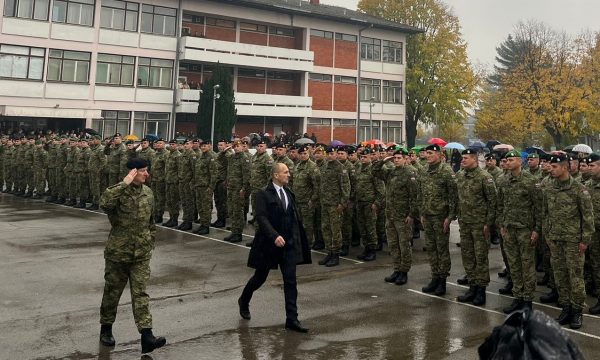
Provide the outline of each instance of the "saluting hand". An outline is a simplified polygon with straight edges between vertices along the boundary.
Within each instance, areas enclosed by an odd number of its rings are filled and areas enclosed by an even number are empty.
[[[136,177],[138,170],[136,169],[131,169],[127,176],[122,180],[128,185],[131,184],[135,177]]]

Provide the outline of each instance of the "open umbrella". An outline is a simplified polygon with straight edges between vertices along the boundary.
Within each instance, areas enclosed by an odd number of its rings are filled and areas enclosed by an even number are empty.
[[[159,137],[157,135],[153,134],[146,134],[145,137],[147,139],[151,142],[155,142]]]
[[[301,138],[297,140],[296,139],[295,144],[314,144],[314,141],[308,138]]]
[[[364,144],[367,145],[385,145],[385,143],[378,139],[370,139],[372,140],[365,141]]]
[[[514,147],[512,145],[506,144],[499,144],[493,147],[493,151],[509,151],[514,150]]]
[[[446,141],[440,138],[432,138],[428,140],[428,143],[431,144],[440,145],[438,146],[444,147],[447,143]]]
[[[589,146],[585,144],[578,144],[573,147],[572,151],[575,152],[590,154],[593,152],[592,148]]]
[[[485,144],[485,148],[486,147],[491,150],[495,147],[494,146],[501,144],[499,141],[495,140],[490,140]]]
[[[330,145],[334,147],[345,145],[344,143],[338,140],[333,140]]]
[[[540,153],[545,153],[543,149],[539,147],[535,146],[532,146],[525,149],[525,151],[529,154],[533,153],[542,154]]]
[[[569,153],[567,152],[572,152],[574,147],[576,146],[574,145],[570,145],[561,150],[563,151]]]
[[[477,149],[481,149],[486,148],[486,144],[480,141],[475,141],[469,144],[469,148]]]
[[[465,147],[461,144],[456,142],[453,142],[446,144],[445,148],[448,149],[465,150]]]
[[[122,139],[127,140],[138,141],[139,139],[136,135],[130,134],[131,135],[127,135]]]

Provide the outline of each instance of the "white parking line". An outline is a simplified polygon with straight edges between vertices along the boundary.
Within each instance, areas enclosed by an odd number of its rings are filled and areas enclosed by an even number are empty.
[[[498,311],[476,306],[471,304],[465,303],[461,303],[455,300],[430,294],[423,293],[420,291],[412,289],[406,289],[410,292],[420,295],[448,302],[473,308],[479,310],[500,315],[507,318],[507,315],[503,313]],[[600,336],[595,335],[576,330],[571,329],[566,327],[562,327],[563,330],[598,340],[600,340]]]

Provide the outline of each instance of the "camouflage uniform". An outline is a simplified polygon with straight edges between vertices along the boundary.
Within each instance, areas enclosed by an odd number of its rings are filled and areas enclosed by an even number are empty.
[[[373,166],[370,162],[369,164],[362,164],[357,171],[353,174],[354,180],[354,193],[352,194],[355,206],[357,210],[357,216],[360,234],[363,242],[363,246],[367,249],[374,250],[377,245],[377,236],[375,226],[376,226],[377,210],[373,210],[371,206],[375,205],[378,209],[383,207],[384,197],[384,186],[380,179],[374,176],[373,171]],[[352,209],[350,209],[350,235],[351,237],[352,219]]]
[[[58,150],[59,144],[53,144],[51,139],[51,142],[48,148],[47,153],[48,153],[47,160],[47,171],[48,191],[49,195],[54,199],[58,198],[57,185],[56,170],[57,164]]]
[[[227,188],[226,184],[227,176],[228,162],[228,158],[230,155],[227,151],[223,151],[218,153],[216,159],[218,167],[218,174],[216,187],[214,195],[214,200],[217,211],[217,219],[225,222],[228,215],[227,202]]]
[[[88,163],[89,175],[90,192],[92,204],[99,205],[101,194],[102,196],[102,179],[105,173],[107,158],[104,152],[104,146],[99,144],[97,145],[91,145]]]
[[[233,155],[228,158],[227,179],[227,207],[231,221],[231,230],[232,234],[240,234],[241,236],[244,226],[244,208],[245,198],[240,197],[241,190],[248,194],[250,186],[250,161],[243,152],[233,154]]]
[[[295,180],[293,188],[295,196],[297,208],[310,246],[312,246],[315,232],[315,212],[319,201],[320,173],[316,163],[309,159],[305,161],[299,161],[295,168]]]
[[[75,161],[77,154],[80,150],[75,146],[71,144],[67,151],[67,159],[64,171],[66,180],[66,191],[67,197],[72,205],[76,199],[77,194],[76,187],[76,177],[74,171]]]
[[[100,207],[107,213],[111,225],[111,229],[104,253],[105,263],[105,285],[101,308],[100,324],[112,324],[115,320],[120,297],[128,281],[130,282],[133,315],[138,330],[152,328],[152,317],[149,310],[149,297],[145,290],[150,274],[150,261],[155,244],[155,238],[156,228],[153,220],[154,208],[154,198],[151,190],[145,185],[128,185],[121,182],[108,188],[101,197]]]
[[[353,163],[347,159],[344,161],[340,161],[347,172],[350,184],[350,195],[348,203],[347,203],[341,216],[342,220],[341,230],[342,232],[342,245],[345,247],[349,247],[351,242],[352,236],[353,215],[355,208],[358,210],[357,204],[352,202],[356,200],[355,194],[356,190],[356,173],[357,169]],[[376,221],[376,216],[372,219]],[[370,219],[368,222],[370,227]],[[376,226],[373,223],[373,228]],[[362,238],[364,242],[366,239]],[[366,231],[370,233],[370,230]]]
[[[151,187],[155,198],[155,210],[156,208],[155,219],[156,222],[162,222],[163,215],[164,215],[166,199],[166,163],[169,155],[169,151],[165,149],[155,150],[154,155],[151,160],[151,167],[150,169],[152,177]]]
[[[88,164],[90,157],[91,151],[89,147],[85,147],[79,149],[76,156],[73,170],[74,176],[76,176],[77,195],[78,195],[80,203],[86,203],[90,196],[89,186],[90,184],[89,179]]]
[[[266,151],[261,154],[257,152],[253,156],[251,162],[250,187],[251,189],[251,198],[253,213],[256,206],[256,195],[261,189],[267,185],[271,177],[271,169],[274,163],[273,159],[269,155]]]
[[[206,152],[201,152],[195,163],[193,178],[193,185],[195,189],[196,203],[196,207],[198,211],[200,225],[208,228],[210,225],[212,213],[213,195],[216,184],[218,169],[214,154],[211,150]]]
[[[506,175],[503,181],[498,183],[497,220],[498,228],[505,228],[507,233],[503,240],[506,253],[510,268],[513,285],[512,291],[515,298],[527,301],[532,301],[536,287],[535,252],[535,245],[531,244],[531,235],[533,231],[541,234],[541,224],[539,216],[540,207],[539,190],[539,184],[537,179],[527,171],[522,171],[520,175],[514,176],[510,173]]]
[[[185,223],[194,221],[195,199],[193,195],[192,184],[194,173],[195,153],[191,150],[184,150],[182,154],[178,159],[179,160],[178,167],[179,193],[183,212],[182,221]]]
[[[166,159],[165,165],[166,201],[165,205],[171,219],[178,220],[181,203],[179,192],[179,159],[181,156],[181,152],[174,148],[170,148],[169,153]]]
[[[126,148],[122,143],[117,146],[113,144],[109,147],[105,147],[105,154],[107,155],[108,183],[109,187],[119,182],[124,176],[122,178],[121,176],[123,172],[122,168],[124,163],[126,163]]]
[[[591,177],[586,184],[590,192],[594,211],[594,219],[595,231],[592,237],[592,240],[585,254],[589,254],[589,260],[591,267],[591,271],[592,279],[597,289],[600,287],[600,211],[597,209],[600,209],[600,179]],[[598,299],[600,299],[600,292],[598,295]]]
[[[420,213],[424,220],[424,224],[426,239],[426,247],[428,252],[432,275],[433,278],[447,278],[450,272],[451,264],[449,249],[449,239],[450,231],[443,233],[443,226],[445,219],[453,220],[456,216],[457,191],[454,172],[446,163],[440,163],[426,166],[421,177],[419,195],[421,196],[420,203]]]
[[[6,174],[5,173],[5,164],[6,162],[5,157],[6,147],[5,145],[0,143],[0,192],[2,192],[4,188]]]
[[[4,168],[6,188],[6,192],[11,192],[13,187],[14,179],[13,167],[12,164],[14,160],[15,149],[14,145],[8,146],[4,149]]]
[[[57,153],[55,173],[56,178],[57,194],[62,203],[68,196],[67,175],[66,170],[68,154],[70,150],[68,143],[64,143],[59,145],[58,144]]]
[[[347,171],[338,160],[325,160],[324,164],[320,169],[320,192],[321,214],[321,224],[323,235],[327,251],[337,256],[341,250],[342,242],[342,213],[338,210],[338,206],[346,206],[350,197],[350,181]]]
[[[567,181],[562,182],[557,179],[551,179],[543,191],[542,215],[544,216],[543,229],[551,254],[551,261],[556,286],[559,296],[559,305],[570,306],[573,311],[580,312],[584,305],[585,297],[585,292],[583,276],[583,268],[584,256],[580,255],[578,245],[582,243],[589,245],[594,231],[594,218],[590,194],[583,184],[569,176]]]
[[[488,257],[489,243],[483,232],[485,224],[490,231],[495,222],[496,202],[496,190],[492,176],[477,166],[473,169],[464,169],[458,172],[457,176],[458,202],[458,210],[457,215],[459,220],[461,244],[461,252],[463,264],[468,278],[471,285],[486,287],[490,282]]]
[[[34,154],[33,166],[34,178],[34,182],[32,188],[36,188],[36,195],[40,195],[44,193],[46,189],[46,174],[48,163],[48,152],[42,147],[35,149]]]
[[[32,195],[35,184],[34,181],[33,165],[34,161],[35,146],[31,144],[27,144],[25,147],[24,155],[22,164],[23,168],[23,180],[24,178],[23,190]]]

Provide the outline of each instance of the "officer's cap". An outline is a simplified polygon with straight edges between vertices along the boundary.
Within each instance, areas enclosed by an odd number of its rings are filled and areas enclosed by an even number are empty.
[[[516,157],[521,158],[521,153],[519,151],[515,150],[511,150],[504,154],[503,158],[508,159],[506,158]]]
[[[438,152],[442,150],[441,147],[437,144],[431,144],[424,148],[425,151],[438,151]]]
[[[477,154],[477,150],[470,148],[468,148],[466,149],[461,152],[461,155],[475,155]]]
[[[589,163],[595,162],[600,160],[600,154],[594,152],[587,157]]]
[[[148,167],[148,163],[146,160],[138,158],[133,158],[135,159],[131,159],[127,162],[126,167],[129,169],[141,169],[146,168]]]
[[[566,154],[555,154],[550,157],[550,163],[563,163],[567,162],[569,158],[568,157]]]

